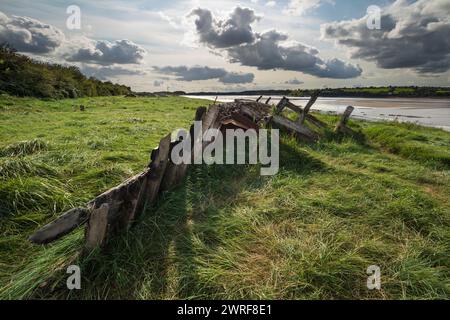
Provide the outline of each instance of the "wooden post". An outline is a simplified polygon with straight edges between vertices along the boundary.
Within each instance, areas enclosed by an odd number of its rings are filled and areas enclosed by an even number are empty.
[[[295,112],[299,114],[299,117],[303,112],[303,110],[299,107],[295,105],[291,102],[288,99],[285,106]]]
[[[276,111],[279,115],[282,112],[289,102],[289,100],[285,97],[283,97],[280,101],[276,107]]]
[[[307,140],[312,141],[316,140],[317,138],[317,134],[315,133],[307,127],[300,125],[299,124],[295,122],[278,115],[274,115],[271,120],[273,123],[279,126],[286,128],[287,130],[307,139]]]
[[[354,132],[349,128],[347,126],[347,124],[350,117],[354,110],[354,107],[350,106],[348,106],[341,118],[335,129],[336,132],[349,133]]]
[[[161,191],[167,191],[171,189],[177,182],[177,172],[179,167],[180,166],[173,163],[170,158],[170,155],[174,147],[183,142],[180,140],[171,143],[169,153],[169,158],[167,166],[161,184]]]
[[[269,104],[272,98],[273,97],[269,97],[266,101],[265,104]]]
[[[318,119],[314,116],[310,114],[308,114],[306,118],[306,120],[307,120],[314,125],[319,128],[325,128],[327,126],[326,123],[325,123]]]
[[[303,124],[306,118],[309,113],[311,108],[315,103],[317,100],[319,96],[319,92],[317,91],[318,92],[314,92],[305,108],[304,107],[302,114],[301,112],[300,117],[298,121],[299,124]]]
[[[171,142],[171,135],[169,134],[161,140],[158,149],[153,150],[151,158],[152,160],[149,166],[150,170],[147,181],[147,203],[152,203],[156,198],[160,189],[160,187],[167,165],[169,155],[169,151]]]
[[[260,102],[263,97],[264,96],[260,96],[256,101],[256,102]]]
[[[76,208],[67,212],[57,219],[40,229],[36,233],[29,237],[30,241],[35,244],[46,244],[55,241],[68,234],[83,224],[87,222],[88,218],[89,210],[86,208]]]
[[[102,207],[92,210],[86,231],[86,239],[85,248],[90,251],[96,248],[104,245],[106,239],[106,235],[108,227],[108,219],[109,205],[105,203],[100,206]]]

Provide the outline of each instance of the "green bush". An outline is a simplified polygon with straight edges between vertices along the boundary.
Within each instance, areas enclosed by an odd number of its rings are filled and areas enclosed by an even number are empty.
[[[60,65],[40,62],[34,60],[26,56],[17,53],[6,45],[0,46],[0,92],[7,93],[17,96],[29,96],[33,97],[57,99],[70,98],[125,95],[131,92],[130,88],[122,85],[114,84],[110,82],[103,82],[93,78],[87,78],[74,66],[68,67]]]

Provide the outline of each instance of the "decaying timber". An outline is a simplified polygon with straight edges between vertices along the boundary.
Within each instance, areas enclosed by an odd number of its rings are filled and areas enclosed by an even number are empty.
[[[46,244],[56,240],[68,234],[86,222],[88,219],[89,210],[86,208],[76,208],[69,211],[54,221],[44,227],[28,238],[30,241],[36,244]]]
[[[184,141],[171,141],[171,136],[167,135],[160,142],[158,147],[152,151],[150,164],[144,171],[129,179],[120,185],[105,192],[86,204],[86,208],[78,208],[70,210],[59,218],[45,226],[32,235],[29,240],[36,244],[46,244],[61,238],[82,225],[86,225],[85,234],[85,248],[89,250],[103,246],[111,235],[129,228],[139,215],[144,212],[146,205],[154,202],[161,192],[169,191],[183,180],[188,168],[187,164],[174,164],[169,157],[173,148]],[[196,111],[194,121],[202,121],[202,136],[208,128],[222,129],[231,128],[250,129],[258,131],[260,127],[270,123],[294,133],[302,140],[313,141],[318,138],[318,134],[305,125],[305,120],[318,127],[327,126],[308,112],[317,100],[318,94],[312,96],[305,108],[294,105],[287,98],[283,98],[276,107],[273,115],[273,106],[269,105],[270,97],[265,103],[261,102],[262,96],[256,101],[238,99],[231,103],[215,103],[208,108],[200,106]],[[347,126],[347,122],[354,108],[349,106],[336,127],[336,131],[346,133],[352,131]],[[299,121],[295,122],[282,116],[282,112],[286,107],[299,114]],[[194,137],[194,125],[190,129],[191,152],[203,152],[201,143],[199,150],[194,150],[195,140],[203,137]]]
[[[276,125],[282,127],[286,129],[290,132],[295,134],[299,136],[299,138],[308,140],[309,141],[313,141],[317,139],[318,135],[312,131],[312,130],[305,126],[299,124],[286,118],[279,115],[274,115],[271,121]]]
[[[354,110],[354,107],[350,106],[345,110],[345,111],[335,129],[336,133],[337,132],[348,134],[352,134],[353,132],[353,130],[348,127],[347,124],[350,117]]]

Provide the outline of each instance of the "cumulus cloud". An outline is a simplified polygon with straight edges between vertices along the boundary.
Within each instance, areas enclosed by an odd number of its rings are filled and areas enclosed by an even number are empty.
[[[31,18],[26,17],[14,16],[9,17],[0,11],[0,43],[7,43],[20,52],[24,52],[38,54],[45,54],[53,51],[62,45],[65,40],[63,32],[52,26]]]
[[[406,0],[399,0],[382,9],[381,30],[368,30],[367,25],[367,16],[360,19],[331,23],[322,25],[322,34],[325,39],[336,40],[338,44],[349,47],[352,57],[376,62],[378,66],[385,69],[408,68],[423,74],[438,74],[450,70],[450,3],[446,0],[419,0],[411,4]]]
[[[284,70],[297,71],[312,75],[319,77],[341,79],[353,78],[361,75],[362,71],[358,66],[337,59],[325,60],[319,57],[319,51],[316,49],[303,44],[292,41],[288,42],[288,36],[275,30],[265,32],[261,34],[257,33],[252,30],[251,24],[256,21],[256,14],[250,9],[242,9],[237,7],[233,12],[228,20],[218,20],[214,18],[209,10],[202,9],[198,9],[194,12],[202,12],[201,17],[209,17],[207,18],[199,18],[196,22],[196,29],[201,41],[212,48],[219,49],[224,49],[228,54],[230,61],[234,63],[239,63],[242,65],[256,67],[261,70],[279,69]],[[233,38],[236,41],[226,41],[220,36],[231,30],[233,31]],[[239,28],[229,28],[229,21],[239,20],[241,22],[232,24],[239,25]],[[217,33],[217,28],[212,28],[210,21],[216,21],[216,25],[224,29]],[[238,19],[239,15],[245,11],[244,18]]]
[[[192,67],[182,66],[168,66],[164,67],[154,67],[155,71],[163,74],[167,74],[171,75],[176,76],[176,80],[181,81],[189,81],[211,80],[216,79],[225,84],[234,84],[251,83],[254,79],[254,75],[251,73],[239,73],[229,72],[222,68],[212,68],[205,66],[196,66]]]
[[[198,8],[192,11],[189,16],[195,16],[196,18],[195,22],[196,30],[199,36],[199,40],[203,43],[215,48],[224,48],[251,42],[255,39],[255,34],[252,29],[251,24],[260,19],[255,14],[253,10],[246,8],[236,7],[227,20],[215,19],[210,10]]]
[[[85,75],[89,77],[93,77],[102,80],[110,80],[122,76],[145,75],[145,71],[134,69],[128,69],[118,66],[106,66],[100,67],[93,65],[89,65],[85,64],[80,67],[80,71]]]
[[[293,71],[297,71],[323,78],[327,78],[344,79],[358,77],[362,72],[360,67],[337,59],[325,60],[319,57],[319,51],[312,47],[299,43],[283,44],[289,37],[276,31],[272,30],[259,35],[257,40],[253,43],[234,47],[228,49],[231,62],[237,62],[246,66],[254,66],[261,70],[268,70],[277,69]]]
[[[251,83],[253,82],[255,77],[254,74],[250,73],[239,73],[231,72],[220,78],[220,82],[227,84],[238,84]]]
[[[105,41],[98,41],[87,39],[80,47],[75,48],[74,52],[68,54],[65,58],[69,61],[78,62],[86,62],[109,65],[110,64],[140,64],[146,54],[146,50],[133,42],[128,40],[117,40],[113,42]]]

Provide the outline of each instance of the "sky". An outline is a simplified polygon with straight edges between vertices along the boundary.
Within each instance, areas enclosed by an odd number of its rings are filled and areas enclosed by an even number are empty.
[[[400,85],[437,86],[450,86],[450,0],[243,0],[239,1],[219,0],[210,1],[190,0],[101,0],[97,1],[33,0],[0,0],[0,43],[8,43],[20,52],[39,60],[77,66],[86,75],[127,85],[136,91],[223,91]]]

